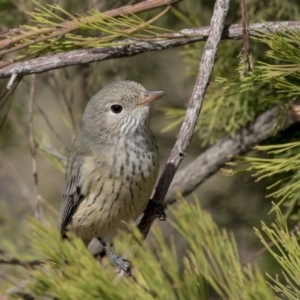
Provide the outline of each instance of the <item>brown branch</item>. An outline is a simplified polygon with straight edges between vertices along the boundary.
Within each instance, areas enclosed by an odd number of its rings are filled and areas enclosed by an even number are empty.
[[[0,264],[17,265],[25,267],[33,267],[44,264],[43,263],[43,262],[39,260],[23,261],[13,256],[5,251],[1,249],[0,250],[0,255],[8,257],[6,258],[0,258]]]
[[[180,1],[181,0],[148,0],[136,4],[125,6],[106,12],[106,14],[110,16],[111,17],[116,17],[122,15],[136,14],[139,13],[155,9],[164,6],[170,6]]]
[[[248,15],[245,0],[241,0],[241,11],[242,17],[243,35],[243,45],[244,49],[243,50],[245,54],[245,55],[249,55],[250,50],[249,39],[249,33],[248,28],[249,24],[248,19]]]
[[[226,135],[202,153],[194,160],[177,173],[169,189],[164,204],[166,206],[175,202],[176,200],[176,194],[179,190],[184,196],[188,195],[192,192],[202,183],[221,168],[225,163],[230,161],[233,155],[239,155],[247,152],[253,149],[254,146],[270,138],[274,135],[274,126],[278,119],[278,115],[279,109],[286,103],[283,103],[272,108],[264,112],[260,115],[250,124],[240,129],[234,136]],[[291,104],[289,110],[286,121],[280,129],[283,130],[299,122],[300,112],[298,107],[300,104],[299,100]]]
[[[43,264],[43,262],[38,260],[26,261],[22,261],[16,258],[5,259],[1,259],[0,257],[0,264],[15,265],[17,265],[28,268],[29,267],[33,268],[31,267],[39,266]]]
[[[246,5],[245,0],[241,0],[241,14],[242,18],[243,34],[243,48],[239,56],[241,60],[241,62],[244,66],[243,70],[241,70],[241,76],[244,77],[249,73],[249,71],[253,69],[253,63],[250,49],[250,45],[249,26],[247,9]]]
[[[206,41],[210,31],[210,26],[198,28],[185,29],[173,34],[162,34],[160,38],[144,40],[138,40],[128,39],[122,41],[122,45],[116,46],[77,50],[45,56],[21,62],[13,63],[0,69],[0,79],[10,77],[14,73],[21,75],[25,75],[45,72],[54,69],[83,64],[115,58],[128,57],[151,51],[159,51],[201,41]],[[254,37],[258,32],[262,33],[283,32],[287,30],[300,30],[300,22],[286,21],[288,22],[277,22],[255,23],[249,25],[249,35]],[[238,24],[234,24],[223,27],[222,39],[232,39],[237,40],[243,38],[243,26]]]
[[[223,30],[225,18],[229,7],[229,0],[216,0],[214,9],[211,21],[210,32],[202,54],[202,56],[199,67],[199,73],[194,88],[193,92],[189,101],[185,119],[184,120],[179,132],[178,138],[172,150],[168,160],[157,185],[153,199],[162,204],[178,167],[185,155],[192,137],[202,105],[203,101],[210,79],[214,65],[215,58]],[[156,217],[155,210],[149,207],[146,211],[139,225],[139,227],[144,237],[146,237],[151,225]]]
[[[1,130],[5,122],[6,118],[7,118],[11,103],[12,103],[12,98],[9,98],[13,93],[20,82],[22,78],[22,76],[17,76],[12,82],[10,87],[4,91],[0,97],[0,111],[4,111],[4,106],[7,105],[4,115],[2,119],[0,119],[0,130]],[[12,81],[11,79],[10,82]],[[9,101],[8,103],[6,102]]]
[[[38,190],[38,176],[37,167],[36,154],[37,156],[36,148],[36,144],[34,138],[33,116],[33,111],[36,87],[36,76],[35,74],[31,75],[30,90],[30,92],[28,106],[28,113],[29,117],[28,121],[29,133],[29,142],[32,161],[33,183],[34,187],[33,188],[33,192],[35,200],[35,206],[34,210],[36,218],[41,219],[40,196]]]

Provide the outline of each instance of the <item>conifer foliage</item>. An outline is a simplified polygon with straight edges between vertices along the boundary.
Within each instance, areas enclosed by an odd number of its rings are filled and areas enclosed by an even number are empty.
[[[177,193],[176,205],[168,207],[168,222],[174,234],[168,235],[155,222],[151,230],[151,239],[146,243],[136,224],[130,224],[127,232],[119,232],[114,241],[115,252],[125,254],[132,266],[132,278],[117,274],[106,258],[93,257],[82,241],[74,236],[68,241],[61,241],[57,227],[59,201],[50,201],[41,195],[37,172],[37,161],[47,172],[53,168],[53,174],[63,174],[66,161],[67,147],[66,135],[71,142],[78,130],[84,103],[74,100],[78,96],[87,100],[104,81],[141,78],[142,74],[150,72],[160,63],[147,52],[182,46],[177,51],[186,71],[183,82],[194,82],[199,70],[199,56],[207,37],[202,39],[192,32],[210,23],[215,1],[200,1],[196,7],[193,1],[129,1],[112,1],[90,9],[78,4],[72,6],[68,0],[55,4],[25,0],[19,6],[13,1],[0,0],[0,17],[4,25],[0,38],[0,78],[10,77],[9,82],[0,81],[3,92],[0,101],[1,132],[0,143],[4,148],[0,153],[0,160],[8,174],[7,178],[17,186],[22,197],[27,199],[29,204],[10,200],[14,192],[6,192],[5,184],[0,184],[4,192],[0,196],[0,239],[0,299],[211,299],[216,296],[222,299],[300,299],[299,221],[300,169],[299,115],[300,71],[300,24],[295,24],[300,17],[299,1],[263,0],[231,0],[226,22],[242,26],[241,41],[226,37],[226,27],[220,44],[211,79],[195,129],[196,151],[208,151],[220,142],[245,132],[243,139],[247,141],[249,129],[258,117],[274,107],[278,108],[277,118],[272,125],[273,134],[253,149],[238,149],[236,157],[228,157],[227,166],[223,166],[222,176],[230,175],[240,179],[246,173],[256,180],[253,189],[263,181],[265,199],[260,200],[269,203],[272,220],[263,212],[256,216],[258,220],[252,233],[261,248],[254,256],[264,253],[263,260],[242,259],[239,241],[231,229],[220,226],[220,218],[203,208],[205,195],[199,195],[187,200],[176,188],[172,192]],[[17,138],[12,141],[9,136],[23,137],[27,127],[29,135],[34,186],[33,196],[19,170],[8,157],[11,149],[23,150]],[[186,104],[174,101],[157,109],[169,120],[159,127],[161,136],[174,137],[186,114]],[[34,102],[38,90],[37,79],[40,85],[52,89],[57,99],[60,114],[48,115],[49,105]],[[48,129],[38,134],[34,130],[33,116],[42,119]],[[125,56],[137,55],[148,62],[139,61],[135,71]],[[78,77],[66,70],[55,69],[77,64]],[[261,22],[262,31],[247,31],[250,24]],[[23,91],[28,92],[28,117],[24,112]],[[55,124],[59,123],[69,131],[62,138]],[[194,173],[209,178],[213,172],[203,167],[204,176],[194,169]],[[180,252],[177,237],[187,245],[185,251]],[[288,21],[274,29],[270,22]],[[38,75],[42,64],[48,68],[46,74]],[[86,63],[99,60],[99,69]],[[17,12],[14,18],[3,12],[9,10]],[[197,181],[185,194],[192,193],[198,185]],[[81,85],[81,89],[73,90],[72,81]],[[103,56],[94,60],[89,57],[101,52]],[[84,61],[72,61],[81,55],[86,56]],[[218,155],[210,153],[218,166]],[[26,81],[26,74],[33,74],[30,81]],[[47,193],[49,199],[61,197]],[[239,187],[234,186],[230,193],[236,193]],[[250,203],[252,195],[248,195],[245,203]],[[60,58],[63,65],[54,65]],[[100,60],[111,59],[108,65]],[[177,73],[169,66],[168,73]],[[245,219],[250,218],[245,207]],[[30,216],[34,210],[38,219]],[[272,267],[264,265],[265,258]],[[130,78],[123,69],[131,72]],[[62,58],[70,59],[67,64]]]

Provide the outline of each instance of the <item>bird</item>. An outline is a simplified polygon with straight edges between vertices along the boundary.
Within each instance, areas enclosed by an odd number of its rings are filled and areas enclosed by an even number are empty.
[[[107,245],[105,241],[112,238],[118,229],[122,228],[131,220],[136,220],[144,211],[148,203],[157,178],[159,167],[159,156],[157,144],[150,127],[150,105],[164,95],[164,91],[148,91],[141,84],[131,81],[117,81],[106,86],[91,98],[86,107],[82,119],[82,126],[69,151],[65,176],[65,181],[60,212],[60,233],[63,238],[67,238],[67,232],[70,231],[83,240],[86,245],[95,237],[99,240],[116,266],[125,272],[130,273],[130,264],[124,259],[116,255]]]

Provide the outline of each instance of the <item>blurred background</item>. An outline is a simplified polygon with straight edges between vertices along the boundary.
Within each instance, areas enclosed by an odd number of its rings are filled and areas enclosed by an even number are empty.
[[[132,57],[105,61],[56,70],[37,75],[37,81],[33,120],[35,140],[38,146],[37,164],[38,176],[38,191],[42,198],[42,206],[45,216],[50,216],[55,219],[59,210],[64,177],[63,157],[67,155],[68,150],[81,125],[81,119],[85,106],[89,99],[105,85],[118,80],[132,80],[140,83],[148,89],[165,90],[165,96],[155,105],[152,115],[152,128],[157,139],[160,151],[160,165],[162,170],[176,139],[179,127],[174,125],[169,131],[163,130],[175,120],[167,117],[162,108],[175,109],[185,109],[193,88],[198,69],[203,43],[157,52],[151,52]],[[33,215],[36,201],[34,194],[32,163],[29,144],[28,107],[30,84],[30,76],[25,76],[13,94],[10,108],[0,136],[0,250],[15,253],[30,254],[30,245],[27,240],[28,232],[28,215]],[[260,220],[270,222],[274,216],[268,214],[271,207],[271,200],[265,198],[267,181],[256,183],[250,174],[241,174],[231,177],[227,177],[219,171],[194,191],[205,210],[209,211],[218,225],[233,231],[237,240],[242,262],[247,260],[262,247],[253,231],[253,227],[260,227]],[[176,12],[172,10],[157,21],[155,25],[175,30],[208,25],[212,14],[214,1],[204,0],[199,1],[184,0],[175,5]],[[249,23],[265,21],[299,20],[300,14],[298,1],[264,0],[247,0]],[[0,0],[0,31],[17,27],[21,24],[29,24],[30,18],[26,12],[33,10],[35,4],[27,0]],[[238,56],[242,48],[242,41],[221,41],[213,77],[231,77],[238,76]],[[181,168],[194,159],[223,133],[211,131],[204,124],[198,127]],[[103,11],[139,1],[80,1],[60,0],[55,2],[72,14],[81,13],[91,8]],[[186,250],[186,244],[168,223],[156,221],[163,229],[166,236],[174,235],[180,257]],[[241,23],[240,0],[232,0],[226,24]],[[266,61],[264,54],[267,47],[251,40],[251,49],[254,60]],[[261,255],[252,262],[259,260],[262,268],[271,273],[277,269],[271,258]],[[213,82],[209,88],[205,101],[212,101],[220,96],[220,90]],[[13,267],[0,265],[0,279],[7,279],[7,275]],[[140,14],[145,19],[155,16],[159,10]],[[8,80],[1,79],[0,83],[1,91],[5,90]],[[210,119],[209,110],[205,112],[205,119]],[[50,1],[39,1],[44,4]],[[5,115],[4,109],[0,114]]]

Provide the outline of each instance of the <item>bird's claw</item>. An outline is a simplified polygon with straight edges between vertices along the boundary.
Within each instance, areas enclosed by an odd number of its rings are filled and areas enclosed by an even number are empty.
[[[114,258],[115,270],[122,275],[132,276],[131,275],[131,266],[128,260],[124,257],[121,257],[117,256]]]
[[[102,238],[98,237],[97,239],[104,248],[106,252],[115,266],[116,271],[122,275],[132,276],[131,275],[131,267],[129,261],[124,257],[120,257],[118,256],[110,249]]]
[[[156,217],[161,221],[166,221],[167,217],[166,213],[164,211],[164,206],[160,202],[150,199],[148,203],[147,209],[149,207],[154,209],[156,213]]]

